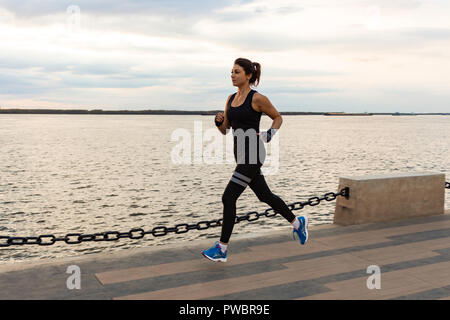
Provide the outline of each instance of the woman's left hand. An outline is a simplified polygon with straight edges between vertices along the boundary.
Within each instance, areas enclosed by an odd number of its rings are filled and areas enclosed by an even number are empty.
[[[263,141],[267,143],[271,141],[272,137],[276,134],[277,130],[273,128],[270,128],[269,130],[258,133],[256,134],[260,136]]]

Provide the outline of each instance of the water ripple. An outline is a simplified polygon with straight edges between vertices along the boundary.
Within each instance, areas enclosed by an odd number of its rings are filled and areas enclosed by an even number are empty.
[[[111,230],[126,231],[137,227],[149,230],[156,226],[189,223],[222,218],[222,196],[234,169],[234,163],[175,165],[171,159],[171,150],[177,144],[170,139],[172,132],[181,127],[192,133],[194,121],[203,121],[203,128],[213,128],[208,117],[194,116],[148,116],[73,116],[61,117],[57,115],[1,115],[0,135],[3,149],[8,151],[0,154],[0,167],[2,174],[0,188],[0,235],[29,236],[49,233],[62,236],[70,232],[101,232]],[[450,158],[447,153],[450,139],[450,117],[428,116],[406,117],[378,116],[348,119],[316,116],[286,116],[278,135],[280,151],[278,172],[274,175],[265,175],[269,188],[287,203],[306,200],[314,196],[337,190],[339,176],[378,174],[408,171],[430,171],[450,174]],[[218,239],[221,227],[177,235],[173,234],[157,238],[150,236],[140,240],[122,239],[116,242],[86,243],[80,247],[67,245],[10,247],[7,251],[0,251],[0,261],[10,262],[124,250],[198,239]],[[250,234],[264,226],[265,230],[282,230],[288,226],[280,216],[271,219],[263,218],[253,223],[236,223],[233,234]],[[311,216],[311,225],[329,224],[333,222],[334,202],[329,202],[316,207],[302,209]],[[237,201],[237,215],[268,209],[267,205],[259,201],[248,187]],[[264,116],[260,127],[270,127],[272,121]],[[450,197],[446,197],[446,207],[450,208]]]

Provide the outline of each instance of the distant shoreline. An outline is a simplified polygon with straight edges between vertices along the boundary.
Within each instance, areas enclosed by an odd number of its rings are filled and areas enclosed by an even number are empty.
[[[223,110],[195,111],[171,110],[109,110],[95,109],[91,110],[71,109],[0,109],[0,114],[93,114],[116,115],[214,115],[219,112],[223,112]],[[406,116],[423,115],[450,115],[450,113],[401,113],[397,112],[391,113],[369,113],[335,112],[286,112],[280,111],[280,115],[315,115],[338,116],[361,116],[384,115]]]

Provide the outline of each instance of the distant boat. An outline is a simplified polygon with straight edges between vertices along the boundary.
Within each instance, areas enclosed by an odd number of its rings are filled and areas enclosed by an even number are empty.
[[[366,113],[368,112],[362,113],[355,113],[337,112],[328,112],[323,114],[326,116],[371,116],[374,114],[370,113]]]
[[[394,112],[396,113],[392,114],[392,116],[417,116],[417,114],[413,113],[404,113]]]

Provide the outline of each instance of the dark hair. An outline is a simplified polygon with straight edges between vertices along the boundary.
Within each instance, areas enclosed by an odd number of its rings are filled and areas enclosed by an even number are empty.
[[[250,80],[249,79],[249,84],[256,87],[259,84],[260,80],[261,70],[261,66],[259,63],[250,61],[250,60],[243,58],[239,58],[234,61],[235,64],[237,64],[242,67],[247,75],[252,73],[252,76]]]

